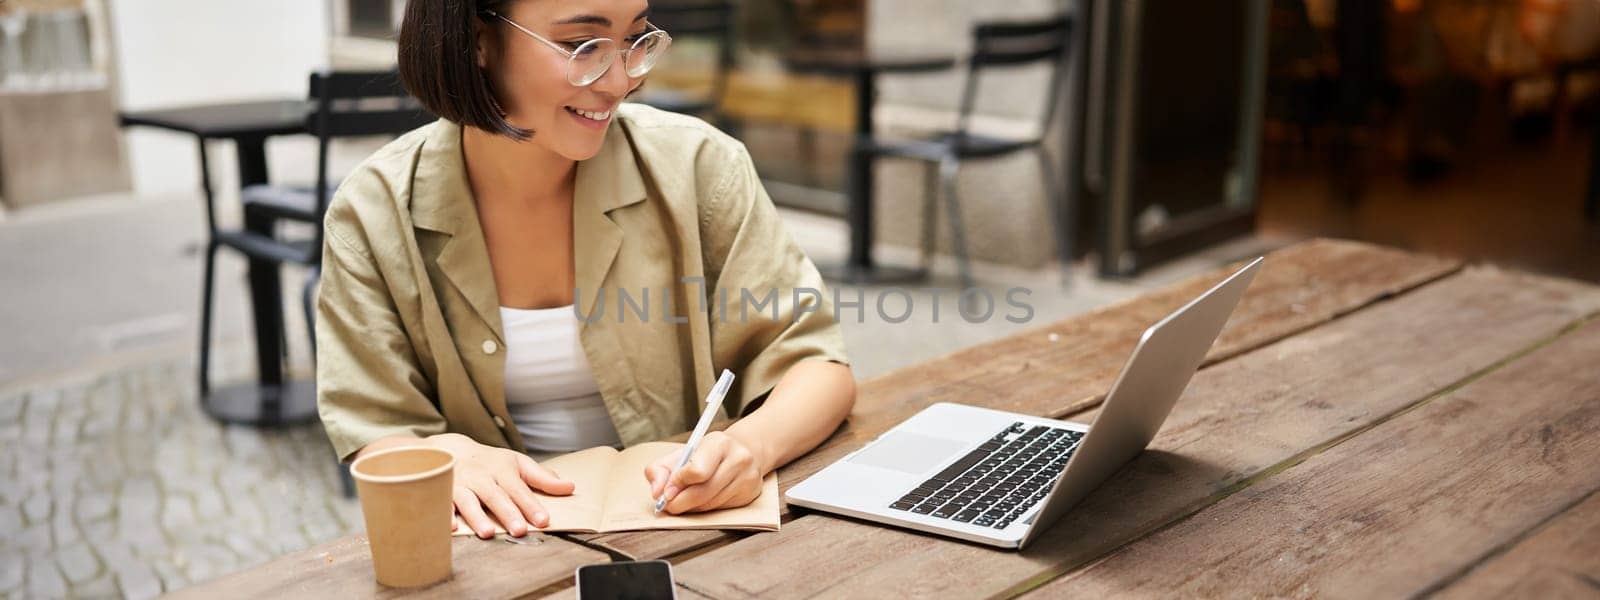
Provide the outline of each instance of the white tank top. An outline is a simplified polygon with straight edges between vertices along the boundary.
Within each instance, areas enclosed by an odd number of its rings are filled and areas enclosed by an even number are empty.
[[[595,379],[579,342],[578,331],[579,322],[572,305],[545,309],[500,308],[506,343],[505,390],[508,411],[529,452],[563,452],[603,445],[621,447],[621,440],[601,399]]]

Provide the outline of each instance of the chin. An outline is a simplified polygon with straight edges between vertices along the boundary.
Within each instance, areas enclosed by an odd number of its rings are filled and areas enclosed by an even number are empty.
[[[569,138],[563,143],[553,149],[560,155],[570,160],[581,161],[592,158],[600,152],[603,144],[604,135],[596,136],[592,143],[587,143]],[[583,132],[592,135],[593,133]]]

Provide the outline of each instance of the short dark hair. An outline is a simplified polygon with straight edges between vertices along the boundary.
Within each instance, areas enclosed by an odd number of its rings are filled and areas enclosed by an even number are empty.
[[[501,109],[486,73],[476,63],[475,29],[486,11],[495,10],[510,0],[408,0],[398,38],[398,67],[401,80],[408,92],[433,114],[459,124],[518,139],[527,139],[533,132],[509,124]]]

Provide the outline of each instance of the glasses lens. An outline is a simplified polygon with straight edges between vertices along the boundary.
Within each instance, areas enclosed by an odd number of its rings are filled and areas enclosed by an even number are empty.
[[[586,86],[600,78],[615,59],[617,54],[615,42],[609,39],[597,38],[588,41],[578,47],[570,58],[568,77],[570,83],[577,86]]]
[[[663,31],[658,30],[645,35],[636,41],[627,57],[625,66],[628,76],[636,78],[641,77],[649,72],[655,65],[670,44],[670,37]]]

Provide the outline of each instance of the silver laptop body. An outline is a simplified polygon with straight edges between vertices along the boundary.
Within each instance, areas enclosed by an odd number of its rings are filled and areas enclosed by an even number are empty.
[[[877,439],[790,489],[785,495],[790,504],[1006,548],[1021,548],[1145,448],[1170,412],[1258,270],[1262,259],[1258,258],[1146,330],[1112,386],[1092,426],[952,403],[936,403],[882,434]]]

